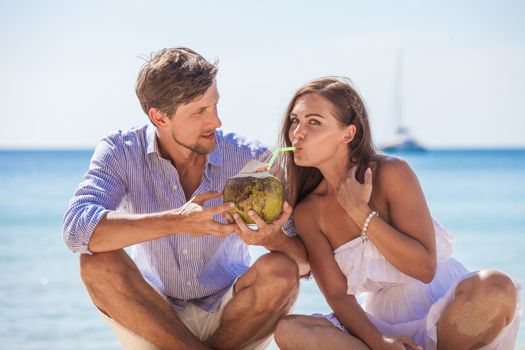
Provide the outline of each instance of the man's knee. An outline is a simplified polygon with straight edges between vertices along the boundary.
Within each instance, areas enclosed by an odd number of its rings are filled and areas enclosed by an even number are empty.
[[[299,277],[297,264],[292,260],[286,256],[280,253],[269,253],[258,260],[254,266],[256,273],[255,289],[256,301],[253,306],[253,312],[265,312],[269,310],[287,310],[294,304],[299,292]]]
[[[269,253],[259,259],[255,265],[258,282],[270,285],[277,290],[292,291],[298,287],[299,283],[299,277],[298,266],[292,259],[281,253]]]
[[[119,283],[119,277],[124,275],[129,266],[126,262],[125,252],[122,249],[110,252],[96,253],[92,255],[84,254],[80,254],[80,274],[83,281],[87,286],[109,283]]]

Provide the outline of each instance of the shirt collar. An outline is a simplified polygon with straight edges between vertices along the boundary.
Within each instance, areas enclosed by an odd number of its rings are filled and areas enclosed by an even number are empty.
[[[207,163],[219,167],[223,167],[223,158],[221,155],[222,131],[215,131],[216,139],[216,148],[211,152],[207,156]],[[146,131],[146,138],[147,154],[156,153],[160,158],[160,152],[158,144],[158,139],[156,133],[156,128],[152,124],[148,124]]]
[[[223,166],[223,158],[221,155],[222,136],[222,132],[220,131],[215,131],[216,142],[216,146],[214,150],[207,155],[207,157],[208,163],[214,166],[221,167]]]
[[[156,128],[152,124],[148,124],[146,131],[146,138],[147,154],[156,153],[160,158],[160,153],[158,145],[158,142],[156,134]]]

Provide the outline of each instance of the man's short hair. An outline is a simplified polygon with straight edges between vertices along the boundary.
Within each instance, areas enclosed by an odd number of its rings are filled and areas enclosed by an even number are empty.
[[[150,108],[155,108],[165,113],[168,117],[172,116],[180,105],[188,103],[203,95],[213,83],[217,73],[217,65],[209,62],[197,53],[190,49],[182,47],[170,48],[163,49],[153,54],[142,67],[137,80],[136,93],[140,101],[143,110],[147,115]]]

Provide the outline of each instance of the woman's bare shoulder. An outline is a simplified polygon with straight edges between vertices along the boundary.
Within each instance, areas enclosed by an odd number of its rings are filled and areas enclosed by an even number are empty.
[[[309,215],[313,212],[317,212],[320,208],[320,203],[322,200],[323,195],[324,181],[320,181],[322,182],[315,188],[304,198],[297,204],[294,210],[294,214],[305,215]]]
[[[380,164],[381,171],[385,170],[388,171],[401,171],[407,167],[409,168],[410,167],[408,163],[405,159],[399,157],[387,155],[383,155],[378,161]]]
[[[382,192],[385,199],[391,206],[394,202],[397,207],[401,202],[405,207],[411,198],[424,198],[419,180],[407,161],[401,158],[397,157],[386,156],[381,162],[380,166],[378,179],[380,191]]]
[[[293,213],[295,223],[298,229],[301,236],[308,235],[316,235],[321,232],[319,227],[319,223],[316,219],[320,217],[320,210],[321,206],[319,202],[322,198],[314,191],[306,197],[294,208]]]
[[[302,219],[306,219],[311,218],[313,213],[315,213],[318,209],[318,202],[319,198],[314,193],[310,193],[307,197],[304,198],[301,202],[297,204],[293,212],[296,217]]]
[[[399,157],[384,155],[379,161],[379,180],[383,183],[398,182],[399,180],[408,179],[406,178],[414,176],[414,173],[407,161]]]

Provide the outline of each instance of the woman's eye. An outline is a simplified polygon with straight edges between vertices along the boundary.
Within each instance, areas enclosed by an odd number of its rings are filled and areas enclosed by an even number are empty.
[[[318,120],[312,119],[309,121],[310,124],[315,125],[319,125],[321,124]]]
[[[293,124],[298,123],[298,119],[296,118],[290,118],[291,123]]]

